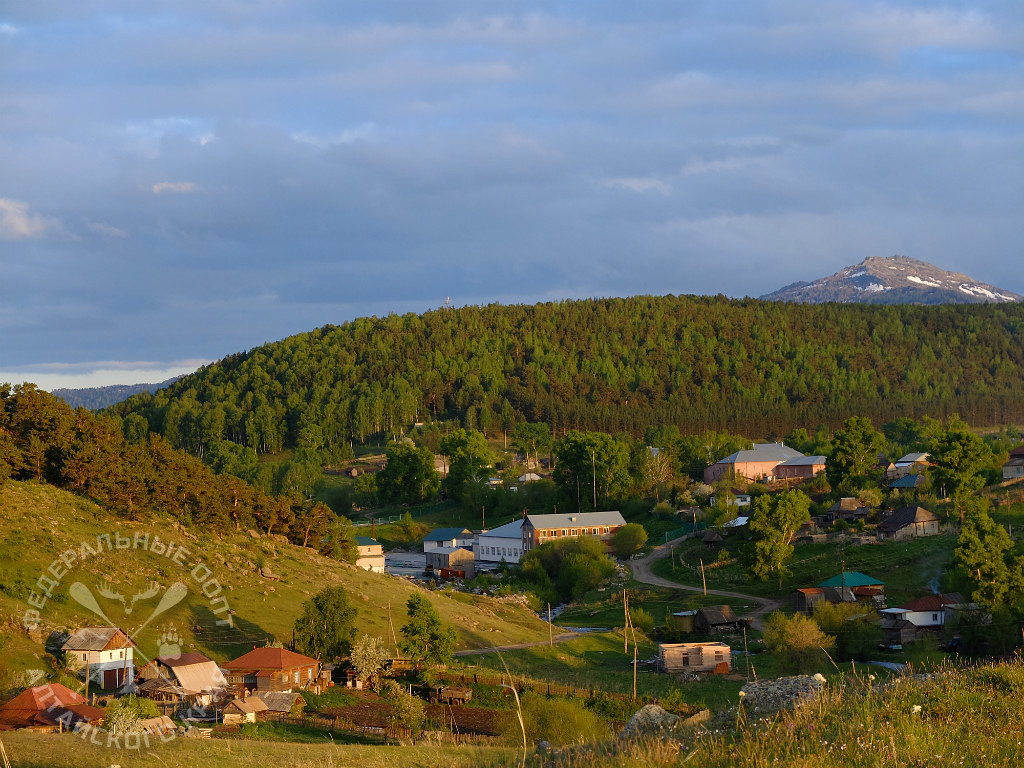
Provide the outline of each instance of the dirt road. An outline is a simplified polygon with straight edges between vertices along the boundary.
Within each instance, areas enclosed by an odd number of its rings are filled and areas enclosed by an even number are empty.
[[[644,584],[693,592],[704,592],[703,588],[679,584],[656,575],[650,570],[653,563],[670,555],[672,546],[688,538],[684,536],[654,548],[652,552],[644,558],[630,562],[634,579]],[[747,615],[755,629],[763,630],[763,620],[765,615],[781,607],[783,600],[773,600],[738,592],[712,589],[708,589],[706,594],[749,600],[758,606],[753,612]]]

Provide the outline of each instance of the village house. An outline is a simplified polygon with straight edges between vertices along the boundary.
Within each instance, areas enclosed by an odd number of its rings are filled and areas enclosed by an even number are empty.
[[[371,537],[357,536],[355,542],[357,549],[357,559],[355,563],[356,567],[376,573],[385,573],[385,558],[381,544]]]
[[[240,698],[236,698],[226,705],[223,711],[223,724],[228,725],[246,723],[255,723],[257,713],[266,711],[268,708],[265,702],[256,695]]]
[[[139,669],[136,693],[155,702],[163,714],[187,713],[190,717],[205,717],[217,710],[222,699],[227,697],[228,683],[216,662],[197,652],[189,652],[176,656],[157,657]]]
[[[718,674],[727,674],[731,669],[731,647],[721,642],[697,642],[689,643],[658,644],[658,669],[663,672],[673,673],[684,672],[712,672]]]
[[[909,453],[898,460],[888,465],[884,473],[886,481],[892,481],[911,474],[920,474],[924,472],[929,465],[929,453]]]
[[[921,474],[908,474],[888,484],[888,489],[895,491],[906,491],[918,489],[927,485],[927,479],[925,475]]]
[[[919,506],[905,506],[896,510],[888,517],[878,524],[876,532],[878,540],[889,540],[900,541],[925,536],[935,535],[939,533],[939,520],[934,514]]]
[[[473,551],[477,566],[497,565],[503,562],[511,564],[519,563],[523,551],[522,530],[524,519],[520,518],[514,521],[488,531],[484,531],[477,534],[474,542]]]
[[[1024,478],[1024,445],[1011,450],[1009,453],[1009,460],[1002,466],[1002,476],[1004,481],[1013,480]]]
[[[811,479],[824,472],[826,464],[826,457],[818,454],[813,456],[800,456],[783,462],[776,466],[774,470],[775,477],[781,480],[795,479],[800,480]]]
[[[126,632],[116,627],[84,627],[74,631],[61,648],[67,656],[76,660],[81,666],[79,673],[83,680],[88,673],[89,680],[108,690],[115,689],[134,679],[135,675],[133,652],[136,645]]]
[[[777,466],[790,460],[805,457],[802,453],[779,443],[769,443],[765,444],[757,444],[751,449],[737,451],[704,469],[704,483],[712,484],[720,480],[741,477],[754,481],[774,478]]]
[[[534,547],[559,538],[591,537],[607,542],[615,531],[627,524],[619,511],[603,511],[586,513],[566,514],[526,515],[523,520],[521,532],[522,549],[523,555]]]
[[[225,663],[222,667],[228,684],[238,696],[246,696],[253,692],[276,691],[291,691],[305,689],[319,690],[320,682],[320,663],[316,660],[295,652],[280,648],[263,647],[255,649],[232,661]]]
[[[51,683],[27,689],[0,707],[0,730],[7,729],[22,728],[39,731],[52,732],[75,729],[79,724],[101,724],[104,716],[104,711],[88,704],[83,696],[58,683]]]
[[[474,534],[466,528],[436,528],[429,532],[423,539],[423,552],[429,552],[438,548],[467,547],[472,548],[474,541]]]
[[[928,595],[913,600],[898,607],[883,609],[880,613],[884,616],[897,621],[901,620],[909,622],[918,629],[938,629],[945,625],[947,618],[950,614],[946,610],[947,606],[959,606],[963,604],[963,596],[957,592],[948,594]]]
[[[744,625],[744,621],[736,617],[731,607],[727,605],[716,605],[712,606],[706,606],[698,609],[694,618],[694,630],[706,634],[717,632],[733,631],[741,629]]]
[[[829,522],[835,522],[839,520],[850,522],[865,519],[871,512],[870,508],[864,505],[856,497],[843,497],[833,504],[828,511],[827,518]]]
[[[878,579],[857,571],[852,572],[845,571],[816,585],[820,588],[827,588],[850,589],[855,594],[857,589],[866,590],[863,594],[869,594],[872,589],[884,593],[884,582]]]

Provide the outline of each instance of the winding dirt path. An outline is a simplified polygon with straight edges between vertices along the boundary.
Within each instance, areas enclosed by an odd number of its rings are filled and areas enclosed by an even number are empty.
[[[669,556],[672,546],[693,535],[689,534],[661,545],[656,546],[652,552],[643,558],[629,563],[635,580],[642,583],[684,591],[703,593],[704,588],[684,585],[669,580],[652,573],[651,566],[655,562]],[[781,607],[783,600],[772,600],[744,593],[708,588],[706,594],[748,600],[757,604],[757,608],[747,616],[751,621],[751,626],[759,631],[763,629],[763,619],[769,613]]]

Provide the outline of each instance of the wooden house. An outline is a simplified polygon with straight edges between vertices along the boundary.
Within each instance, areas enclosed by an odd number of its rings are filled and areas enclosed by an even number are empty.
[[[736,617],[730,606],[726,605],[716,605],[699,608],[694,619],[694,628],[699,632],[708,633],[738,630],[743,626],[743,621]]]
[[[51,683],[27,689],[0,707],[0,729],[27,729],[48,732],[73,730],[81,724],[99,725],[104,717],[104,711],[88,704],[83,696],[58,683]]]
[[[680,632],[684,632],[688,633],[694,631],[694,622],[697,610],[686,610],[672,613],[666,618],[666,625],[668,629]]]
[[[257,696],[251,696],[244,698],[233,699],[223,710],[223,721],[224,725],[256,722],[256,714],[268,710],[267,705]]]
[[[84,627],[74,631],[62,646],[62,650],[81,664],[80,674],[83,678],[88,673],[90,680],[109,690],[118,688],[134,679],[135,675],[133,652],[136,645],[126,632],[116,627]]]
[[[255,649],[234,660],[222,665],[229,686],[239,695],[245,696],[252,692],[275,691],[290,691],[302,689],[320,689],[320,663],[314,659],[282,648],[263,647]]]
[[[1004,481],[1014,480],[1024,478],[1024,445],[1011,450],[1009,453],[1009,459],[1002,467],[1002,476]]]
[[[658,669],[663,672],[701,672],[728,673],[731,669],[731,648],[727,644],[719,642],[658,644]]]
[[[924,536],[935,535],[939,533],[939,521],[935,515],[922,507],[914,506],[905,506],[896,510],[878,525],[876,534],[879,541],[887,540],[902,541]]]
[[[864,505],[856,497],[843,497],[829,508],[827,517],[830,522],[835,522],[840,520],[851,522],[865,519],[871,512],[870,508]]]
[[[137,694],[154,701],[164,715],[185,712],[191,717],[204,717],[215,712],[221,701],[227,697],[228,683],[218,665],[203,654],[196,652],[189,652],[176,656],[159,657],[140,668],[137,681]]]
[[[785,461],[775,467],[774,472],[775,477],[781,480],[795,479],[800,480],[811,479],[824,472],[826,465],[826,457],[821,455],[800,456]]]

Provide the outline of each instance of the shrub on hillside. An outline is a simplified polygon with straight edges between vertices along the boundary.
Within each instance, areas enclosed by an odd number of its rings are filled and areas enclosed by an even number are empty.
[[[607,737],[610,732],[609,726],[594,712],[587,709],[583,703],[563,698],[548,698],[535,694],[526,694],[521,697],[523,721],[528,741],[534,743],[544,740],[556,746],[591,741]],[[512,745],[522,744],[522,736],[518,720],[514,714],[505,720],[502,730],[504,738]]]

